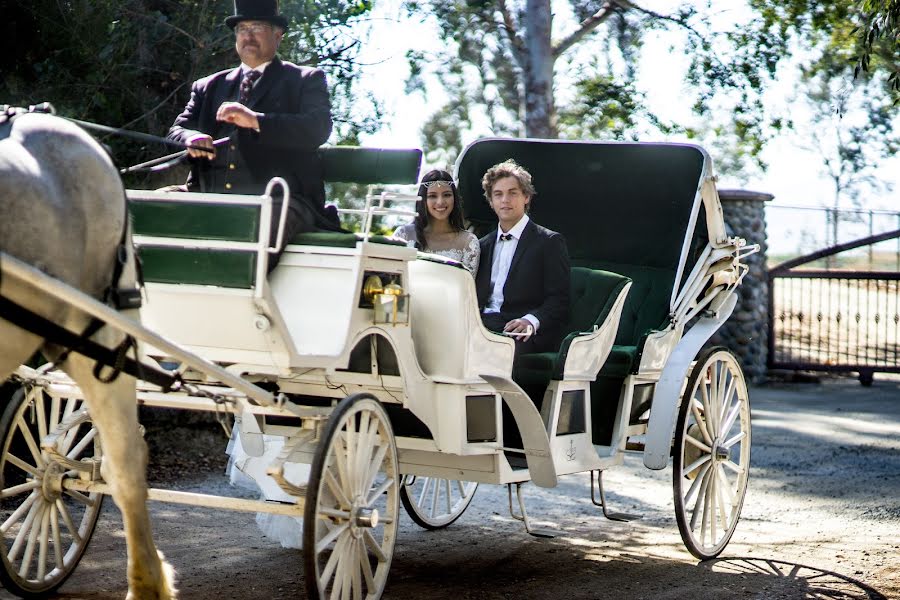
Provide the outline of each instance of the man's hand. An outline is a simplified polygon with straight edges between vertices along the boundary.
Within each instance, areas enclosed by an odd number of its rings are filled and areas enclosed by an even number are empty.
[[[260,114],[237,102],[224,102],[219,108],[216,115],[217,120],[233,124],[238,127],[259,130],[259,124],[258,117]]]
[[[513,319],[506,323],[504,330],[505,333],[523,334],[528,334],[518,338],[527,342],[533,333],[533,326],[527,319]]]
[[[213,159],[215,156],[215,150],[212,137],[206,134],[199,133],[189,137],[186,141],[187,145],[192,146],[198,146],[209,149],[208,151],[200,149],[190,148],[187,149],[188,155],[195,158]]]

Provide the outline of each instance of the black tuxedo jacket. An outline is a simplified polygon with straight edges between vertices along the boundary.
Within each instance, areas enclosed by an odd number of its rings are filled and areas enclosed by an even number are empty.
[[[283,177],[289,184],[293,198],[304,198],[319,212],[324,206],[324,188],[317,148],[326,141],[332,130],[330,99],[323,71],[282,61],[276,57],[267,67],[251,92],[247,107],[264,114],[259,117],[259,132],[216,121],[216,112],[224,101],[237,101],[242,75],[240,67],[220,72],[196,81],[193,85],[190,99],[184,110],[176,119],[168,134],[169,139],[184,142],[196,132],[206,133],[216,139],[231,136],[230,143],[218,147],[215,160],[194,159],[188,183],[189,190],[222,193],[262,194],[268,181],[275,176]]]
[[[515,252],[504,288],[504,300],[500,313],[507,321],[532,313],[540,322],[537,337],[541,338],[541,347],[557,346],[562,338],[563,329],[569,318],[570,274],[570,263],[566,243],[562,235],[529,221],[523,231]],[[489,300],[492,288],[491,275],[497,230],[480,239],[481,253],[476,282],[479,307],[482,311]]]

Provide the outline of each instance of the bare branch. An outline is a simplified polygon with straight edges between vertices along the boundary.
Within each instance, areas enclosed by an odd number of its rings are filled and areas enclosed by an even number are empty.
[[[668,21],[679,26],[700,38],[705,37],[683,18],[662,14],[642,7],[629,0],[610,0],[610,3],[614,4],[626,10],[633,10],[663,21]]]
[[[552,52],[555,60],[565,53],[568,49],[577,43],[583,38],[590,33],[611,16],[615,9],[616,2],[610,1],[605,3],[599,10],[592,15],[581,22],[575,31],[555,45]]]

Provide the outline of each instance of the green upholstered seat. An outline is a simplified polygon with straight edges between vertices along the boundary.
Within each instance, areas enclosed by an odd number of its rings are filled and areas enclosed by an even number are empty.
[[[552,379],[561,380],[569,347],[572,342],[579,334],[591,331],[605,322],[615,302],[623,288],[629,283],[630,279],[615,273],[578,267],[573,267],[571,271],[570,290],[570,314],[569,321],[563,330],[567,333],[558,352],[547,352],[521,355],[516,361],[513,374],[515,380],[525,387],[545,385]]]

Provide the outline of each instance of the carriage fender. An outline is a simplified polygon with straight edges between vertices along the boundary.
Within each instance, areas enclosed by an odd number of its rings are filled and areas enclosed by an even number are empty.
[[[693,325],[677,344],[661,374],[654,393],[645,443],[643,459],[645,466],[650,469],[659,470],[667,467],[675,427],[680,397],[689,368],[702,347],[706,342],[732,314],[737,302],[737,293],[732,293],[724,301],[718,311],[712,316],[703,316]]]
[[[492,375],[483,374],[479,376],[492,386],[500,395],[509,408],[515,420],[522,437],[527,463],[531,479],[539,487],[552,488],[557,486],[558,481],[550,449],[550,443],[544,423],[534,404],[526,393],[514,382],[510,379]]]

